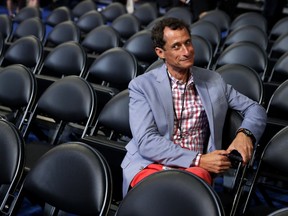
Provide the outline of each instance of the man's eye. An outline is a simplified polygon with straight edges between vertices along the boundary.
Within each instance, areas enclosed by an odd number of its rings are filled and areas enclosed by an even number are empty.
[[[181,47],[179,45],[175,45],[171,48],[174,49],[179,49]]]

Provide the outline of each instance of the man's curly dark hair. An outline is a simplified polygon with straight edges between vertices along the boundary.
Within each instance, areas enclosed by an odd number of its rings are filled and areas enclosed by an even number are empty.
[[[166,42],[163,37],[163,35],[165,27],[167,27],[173,30],[181,29],[186,28],[191,37],[191,35],[189,25],[183,21],[179,19],[170,17],[169,18],[165,18],[160,20],[159,22],[155,24],[152,30],[152,39],[154,48],[158,47],[163,49]]]

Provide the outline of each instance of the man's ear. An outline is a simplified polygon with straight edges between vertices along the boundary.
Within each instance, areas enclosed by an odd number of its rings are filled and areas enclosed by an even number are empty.
[[[159,58],[164,59],[165,59],[165,57],[164,50],[161,48],[157,47],[156,46],[155,51]]]

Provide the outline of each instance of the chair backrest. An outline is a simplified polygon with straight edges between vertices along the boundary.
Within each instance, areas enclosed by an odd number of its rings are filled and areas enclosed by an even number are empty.
[[[279,120],[277,121],[285,121],[287,125],[288,119],[288,114],[287,116],[288,106],[288,102],[286,99],[288,96],[288,80],[287,80],[282,83],[279,86],[275,91],[271,97],[267,107],[267,114],[268,118],[275,118]]]
[[[222,49],[224,49],[230,45],[238,42],[245,41],[254,43],[258,45],[264,50],[266,50],[268,43],[268,38],[266,33],[261,29],[255,25],[251,25],[247,24],[246,26],[242,26],[238,28],[235,29],[228,34],[224,42],[223,41]]]
[[[111,25],[119,34],[121,38],[123,43],[125,43],[126,40],[139,31],[141,27],[140,24],[139,20],[132,14],[128,13],[121,15],[112,21]]]
[[[97,7],[94,1],[90,0],[84,0],[86,1],[81,1],[76,4],[73,8],[71,12],[72,12],[73,17],[74,21],[76,21],[84,14],[90,11],[98,9],[97,8]]]
[[[3,37],[5,42],[9,41],[9,39],[12,33],[13,28],[12,21],[7,14],[0,14],[0,33],[2,34],[2,38]]]
[[[204,20],[198,20],[190,26],[190,30],[192,35],[197,35],[202,37],[206,39],[212,46],[213,56],[215,56],[217,52],[222,39],[221,38],[221,33],[217,27],[212,22]]]
[[[15,126],[15,125],[7,121],[0,119],[0,149],[1,147],[0,156],[1,161],[0,166],[1,173],[0,178],[0,188],[4,187],[5,185],[9,188],[5,190],[0,190],[0,208],[1,214],[8,213],[10,210],[10,206],[16,191],[16,189],[21,181],[24,168],[24,141],[19,131]]]
[[[150,22],[145,28],[147,30],[152,30],[155,24],[160,21],[160,20],[164,18],[164,16],[159,16],[161,17],[158,17]]]
[[[247,66],[238,64],[226,64],[228,65],[224,65],[216,70],[222,77],[225,81],[225,82],[229,84],[238,91],[253,100],[259,102],[257,103],[261,104],[263,100],[263,83],[258,73],[253,69]]]
[[[192,35],[192,42],[194,50],[195,55],[194,60],[194,65],[200,67],[206,68],[210,68],[213,56],[212,46],[211,45],[207,40],[200,36],[196,35]]]
[[[278,59],[272,69],[270,76],[268,80],[268,82],[278,83],[279,84],[283,82],[288,79],[288,52],[286,52]]]
[[[10,42],[12,42],[22,37],[32,35],[36,37],[42,42],[43,42],[45,37],[46,31],[46,29],[42,21],[37,17],[32,17],[21,22],[17,27],[13,33],[10,38]]]
[[[25,20],[33,17],[37,17],[41,19],[41,12],[39,8],[37,7],[27,6],[20,9],[20,10],[16,15],[13,20],[14,23],[20,23]]]
[[[122,169],[120,165],[126,153],[125,146],[132,137],[129,122],[129,93],[127,88],[114,96],[107,102],[100,112],[95,125],[94,129],[91,134],[87,134],[83,139],[87,143],[100,151],[107,160],[111,169],[112,174],[113,178],[113,198],[116,202],[122,200],[122,180],[123,182],[122,173]]]
[[[86,79],[91,82],[97,83],[101,82],[103,86],[104,85],[117,88],[117,89],[122,90],[127,88],[129,83],[132,79],[136,77],[137,73],[137,61],[133,54],[120,47],[116,47],[106,51],[96,58],[92,64],[87,71]]]
[[[79,18],[76,23],[76,24],[80,30],[83,34],[83,37],[86,37],[86,34],[90,32],[92,30],[97,27],[105,24],[105,20],[102,14],[99,12],[95,10],[92,10],[88,12],[79,17]]]
[[[143,30],[138,32],[128,39],[122,47],[130,52],[137,58],[138,62],[142,68],[142,72],[144,72],[148,66],[152,63],[157,60],[158,56],[156,55],[151,37],[151,31],[149,30]]]
[[[22,65],[18,64],[14,64],[9,66],[5,67],[0,70],[0,105],[3,107],[10,108],[10,112],[5,109],[1,109],[0,113],[1,117],[15,124],[20,131],[24,122],[28,115],[32,110],[34,104],[37,91],[36,80],[35,76],[29,69]]]
[[[93,87],[97,95],[98,100],[97,107],[97,117],[107,102],[122,90],[127,88],[130,81],[137,76],[138,67],[136,58],[132,54],[120,47],[116,47],[106,51],[100,55],[96,59],[91,65],[87,71],[86,79],[91,83],[93,83]]]
[[[267,98],[265,102],[266,105],[267,121],[266,127],[260,141],[259,140],[260,146],[260,150],[263,150],[265,146],[275,134],[285,127],[288,126],[288,120],[287,116],[288,104],[286,99],[288,96],[288,81],[286,80],[280,84],[276,84],[269,82],[268,84],[274,85],[273,86],[273,93],[269,92],[271,94]],[[265,94],[267,93],[267,89],[269,90],[266,85]]]
[[[232,31],[236,29],[237,28],[249,25],[254,25],[263,30],[263,32],[267,33],[267,21],[265,17],[260,13],[256,12],[245,12],[247,13],[242,13],[242,14],[237,16],[231,23],[230,28],[229,30]]]
[[[128,89],[124,89],[126,90],[121,91],[107,102],[101,111],[97,119],[95,128],[95,132],[93,132],[97,134],[104,126],[106,132],[110,131],[109,136],[107,136],[107,139],[117,140],[118,139],[122,137],[120,136],[125,136],[131,138],[132,138],[132,134],[130,129],[129,118],[129,93]]]
[[[286,16],[279,20],[273,25],[271,31],[270,29],[269,38],[270,41],[274,41],[281,35],[285,33],[288,33],[288,17]]]
[[[40,40],[34,36],[25,36],[27,37],[22,37],[12,43],[5,52],[1,59],[0,58],[0,63],[1,67],[4,67],[13,64],[22,64],[31,69],[34,74],[37,71],[38,67],[42,60],[43,56],[43,46]]]
[[[159,59],[157,60],[150,65],[146,70],[145,72],[147,72],[154,69],[161,67],[164,63],[165,62],[161,59]]]
[[[288,33],[284,33],[286,34],[283,34],[276,39],[272,45],[270,50],[268,56],[271,61],[278,61],[276,60],[282,56],[285,52],[288,52]]]
[[[61,78],[61,77],[71,75],[84,76],[87,58],[86,53],[83,47],[78,43],[73,41],[69,41],[59,45],[49,52],[49,53],[45,58],[43,62],[39,68],[38,74]]]
[[[286,126],[273,136],[270,140],[266,145],[263,151],[256,171],[254,177],[251,182],[252,182],[251,187],[248,192],[248,193],[245,197],[244,204],[245,202],[243,213],[246,213],[247,209],[249,209],[249,202],[251,202],[252,194],[255,193],[256,186],[259,185],[261,188],[261,193],[263,190],[265,194],[265,185],[271,188],[271,185],[266,183],[270,180],[274,181],[279,181],[283,183],[287,183],[286,177],[288,172],[288,161],[286,155],[287,155],[287,151],[288,127]],[[273,194],[277,194],[277,192],[284,192],[282,186],[273,184]],[[269,205],[266,206],[273,206],[271,198],[273,199],[268,193],[264,200],[269,202],[265,203]],[[258,181],[261,176],[269,180],[264,182]],[[278,196],[274,198],[279,198]],[[273,209],[275,210],[275,205]],[[270,200],[268,197],[270,196]]]
[[[152,21],[158,17],[157,7],[151,2],[146,2],[135,8],[133,14],[139,21],[142,27],[143,28],[149,24]]]
[[[270,213],[268,216],[283,216],[288,215],[288,207],[283,207],[283,208],[276,210]]]
[[[260,74],[262,80],[264,79],[266,70],[267,68],[268,60],[267,53],[262,48],[255,44],[250,42],[238,42],[231,45],[224,50],[217,59],[215,64],[214,65],[214,69],[216,69],[221,66],[227,64],[241,64],[252,68],[259,74]],[[257,59],[257,61],[254,60]]]
[[[60,136],[63,132],[67,124],[72,123],[83,126],[79,134],[81,137],[85,135],[90,128],[94,120],[97,107],[97,98],[92,87],[89,82],[80,77],[76,76],[67,76],[52,83],[43,93],[40,97],[29,119],[28,118],[26,129],[23,134],[26,139],[33,130],[33,125],[37,124],[38,115],[45,116],[48,118],[53,119],[56,124],[60,124],[59,128],[55,129],[55,135],[47,138],[51,140],[45,140],[53,144],[59,143]]]
[[[188,216],[189,215],[224,215],[224,211],[221,203],[217,195],[210,186],[201,179],[193,174],[182,170],[165,170],[151,175],[146,178],[129,191],[121,203],[116,213],[116,216],[137,215],[141,216],[148,215],[152,216],[161,215],[171,216],[176,215]]]
[[[58,24],[50,31],[46,38],[44,43],[44,47],[54,47],[66,42],[71,41],[80,42],[80,35],[81,35],[79,27],[72,21],[70,20],[66,21],[65,21]]]
[[[55,211],[59,210],[78,215],[93,215],[106,216],[109,209],[111,201],[112,187],[112,179],[109,167],[106,161],[98,151],[91,147],[83,143],[77,142],[68,142],[55,147],[46,153],[39,159],[34,167],[30,170],[25,179],[17,201],[21,201],[21,196],[29,194],[56,208],[53,210]],[[13,210],[16,212],[17,208]]]
[[[70,9],[66,6],[61,6],[52,10],[51,12],[45,20],[45,24],[53,27],[60,23],[65,21],[72,20],[72,14]]]
[[[207,13],[203,16],[200,17],[201,20],[206,20],[211,22],[215,24],[221,33],[223,32],[227,32],[229,30],[231,22],[231,19],[227,13],[221,10],[217,9],[213,10],[207,11]]]
[[[127,13],[126,7],[121,3],[119,2],[113,2],[111,3],[101,11],[101,13],[104,17],[107,23],[111,23],[118,17],[123,14]]]
[[[189,25],[191,25],[193,20],[193,15],[189,9],[188,7],[173,7],[167,11],[164,15],[164,17],[172,17],[180,19],[184,21]]]
[[[88,54],[93,54],[98,55],[112,48],[121,46],[120,45],[120,36],[118,32],[113,28],[110,26],[106,25],[102,25],[98,27],[89,32],[82,41],[81,44],[84,48]]]

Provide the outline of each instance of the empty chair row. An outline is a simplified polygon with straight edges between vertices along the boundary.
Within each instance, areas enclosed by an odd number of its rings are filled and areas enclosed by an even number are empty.
[[[5,40],[6,44],[8,42],[12,42],[21,37],[29,35],[33,35],[37,37],[40,41],[44,41],[45,37],[46,30],[44,25],[39,17],[32,17],[23,21],[15,27],[13,27],[11,19],[5,14],[1,14],[0,17],[0,32]]]
[[[120,16],[124,15],[128,15],[125,6],[120,3],[116,2],[111,3],[101,11],[97,11],[97,5],[92,0],[87,0],[80,2],[70,12],[70,9],[64,6],[59,7],[54,9],[44,22],[49,25],[54,26],[64,21],[71,20],[75,21],[77,23],[83,15],[83,20],[78,25],[84,29],[90,28],[90,30],[98,24],[103,22],[107,23],[111,23]],[[226,34],[239,27],[250,25],[256,26],[268,34],[267,23],[262,14],[255,12],[250,12],[244,13],[238,16],[233,20],[223,11],[217,9],[208,12],[205,16],[201,17],[201,20],[205,20],[211,22],[222,32],[226,31]],[[155,4],[148,2],[142,4],[138,7],[136,7],[132,15],[139,21],[140,25],[148,25],[159,17],[157,11]],[[177,7],[169,10],[163,17],[176,17],[185,20],[189,25],[192,24],[193,16],[190,11],[185,8]],[[19,13],[20,20],[23,21],[25,19],[33,17],[39,17],[36,12],[27,12],[27,11],[36,9],[29,8],[22,9],[27,13]],[[278,30],[282,28],[277,27],[280,23],[275,26],[275,30],[271,31],[271,35],[279,34],[286,30]],[[285,26],[284,18],[281,23],[281,26]]]
[[[62,6],[58,8],[52,10],[51,14],[47,16],[47,17],[44,21],[48,24],[53,26],[63,21],[71,20],[76,21],[83,15],[88,12],[93,11],[97,11],[97,6],[95,2],[90,0],[86,0],[80,2],[74,6],[75,7],[71,9],[65,6]],[[20,23],[25,20],[29,18],[34,17],[42,18],[42,15],[40,9],[36,7],[32,7],[26,6],[19,11],[13,19],[13,22]],[[105,18],[110,19],[114,19],[118,16],[122,14],[127,13],[125,6],[119,3],[114,2],[116,3],[112,3],[105,8],[102,13]]]
[[[0,70],[0,80],[1,86],[0,93],[0,97],[1,112],[1,116],[14,123],[17,128],[22,133],[26,143],[26,156],[25,165],[26,169],[30,169],[41,156],[45,152],[62,142],[74,141],[78,141],[90,135],[97,139],[97,133],[103,142],[122,140],[118,146],[125,153],[124,144],[131,135],[128,117],[128,105],[129,99],[127,89],[119,93],[113,97],[109,98],[109,102],[103,105],[106,108],[100,109],[97,103],[104,103],[103,99],[87,80],[76,76],[68,76],[56,81],[49,86],[38,99],[35,99],[37,93],[35,76],[33,79],[33,74],[22,65],[13,65]],[[115,192],[115,199],[122,197],[121,190],[121,178],[119,179],[119,160],[123,160],[122,159],[121,154],[116,156],[110,162],[112,171],[118,173],[113,175],[118,177],[115,183],[118,189]],[[113,155],[110,151],[108,158]],[[12,109],[10,113],[6,108]]]
[[[206,41],[200,36],[192,34],[192,42],[195,47],[195,65],[201,67],[211,68],[215,69],[220,66],[225,64],[238,63],[251,67],[257,71],[261,76],[263,81],[264,80],[270,79],[273,73],[274,65],[270,64],[269,57],[263,48],[259,47],[255,43],[251,43],[246,41],[235,42],[233,43],[217,55],[213,57],[213,46],[207,41]],[[119,46],[119,39],[116,32],[108,26],[103,25],[91,31],[80,45],[84,48],[88,58],[88,65],[90,66],[95,59],[101,54],[108,49]],[[138,32],[126,41],[122,48],[130,52],[135,56],[140,67],[140,69],[137,74],[141,74],[146,70],[148,66],[156,60],[157,56],[152,45],[151,34],[150,30],[143,30]],[[36,54],[28,56],[16,51],[16,44],[20,44],[20,41],[24,41],[28,39],[22,39],[10,45],[5,53],[5,45],[2,54],[2,61],[5,62],[8,58],[8,63],[0,63],[4,65],[12,63],[20,63],[27,66],[28,65],[20,60],[32,58],[37,60],[29,60],[29,67],[33,65],[39,69],[39,65],[35,63],[41,61],[41,52],[44,52],[42,59],[46,58],[47,53],[50,53],[53,49],[57,50],[61,48],[52,47],[48,50],[44,45],[44,51],[42,51],[38,41],[34,46],[33,50]],[[99,38],[99,43],[95,43],[93,39],[95,36]],[[60,42],[59,47],[63,46],[64,42]],[[61,25],[67,24],[64,21]],[[73,70],[71,65],[71,70],[73,75]],[[107,36],[102,38],[101,35]],[[62,58],[66,58],[64,54]],[[254,59],[258,59],[258,61],[254,61]],[[18,56],[15,61],[15,56]],[[30,37],[30,44],[32,40]],[[11,50],[15,50],[12,53]]]
[[[258,44],[264,51],[267,46],[267,38],[264,33],[264,32],[254,25],[239,28],[229,33],[226,39],[222,41],[223,45],[221,45],[221,39],[220,32],[215,29],[215,26],[212,27],[212,22],[202,19],[192,25],[191,28],[192,34],[198,35],[203,37],[211,43],[213,55],[212,62],[215,62],[217,58],[227,46],[239,42],[252,42]],[[113,46],[125,46],[127,40],[139,34],[138,27],[134,28],[125,29],[126,18],[130,17],[132,14],[124,14],[121,18],[118,26],[114,28],[102,24],[91,31],[83,38],[81,43],[85,46],[87,46],[87,52],[103,52],[103,50]],[[44,42],[45,47],[55,46],[66,41],[70,41],[71,40],[79,42],[81,39],[80,31],[76,24],[71,21],[67,21],[59,24],[59,27],[55,26],[51,32],[48,35]],[[275,58],[275,53],[282,54],[286,51],[285,46],[288,37],[283,35],[273,45],[268,55],[268,59]],[[16,30],[16,38],[20,38],[20,35],[33,34],[43,39],[43,27],[42,30],[37,34],[32,31],[24,33]],[[157,58],[151,45],[149,45],[149,52],[153,60]],[[94,37],[104,40],[103,43],[95,43]],[[268,70],[268,74],[263,74],[267,72],[260,72],[264,75],[263,79],[267,79],[270,73]],[[207,30],[210,26],[210,30],[214,28],[213,34],[207,34]],[[26,31],[30,28],[26,27],[20,29]],[[29,21],[32,22],[32,20],[25,20],[24,23]],[[145,57],[149,56],[146,52]],[[147,68],[147,64],[143,66]],[[270,65],[267,69],[271,69]],[[150,64],[154,61],[150,61],[149,64]],[[36,21],[32,18],[34,23]],[[32,25],[27,25],[31,27],[32,29]],[[133,26],[132,24],[127,26]],[[259,40],[255,40],[256,37]],[[108,47],[105,47],[106,43]],[[143,46],[144,49],[147,46]],[[135,51],[135,46],[133,48]],[[145,41],[148,42],[152,41]]]
[[[195,48],[195,66],[206,67],[214,66],[214,69],[224,64],[233,63],[239,63],[253,68],[260,74],[262,75],[262,79],[266,79],[270,76],[270,72],[267,73],[268,63],[268,58],[262,49],[254,45],[247,42],[236,42],[232,44],[220,53],[216,59],[214,64],[211,64],[211,58],[213,61],[213,55],[211,55],[211,49],[207,46],[206,42],[192,34]],[[142,72],[154,61],[158,58],[157,57],[154,51],[151,39],[151,34],[149,30],[144,30],[133,35],[124,45],[123,48],[127,50],[133,54],[142,68]],[[36,60],[30,60],[29,64],[35,64],[35,62],[39,62],[41,50],[39,50],[35,44],[32,50],[37,51],[36,54],[28,56],[22,54],[17,58],[16,62],[13,59],[15,55],[20,54],[17,50],[6,55],[2,55],[2,61],[8,58],[8,62],[12,63],[20,63],[28,66],[20,60],[23,58],[27,60],[30,57],[38,59]],[[114,35],[115,31],[107,26],[101,26],[92,31],[91,34],[96,34],[100,32],[107,35],[104,39],[103,43],[99,43],[100,47],[98,55],[99,54],[106,49],[100,46],[105,44],[105,42],[110,43],[105,40],[109,38],[108,35]],[[97,54],[92,52],[91,49],[96,49],[97,44],[93,42],[92,35],[90,40],[87,35],[87,40],[84,40],[82,44],[86,50],[85,50],[88,54],[90,61],[89,65],[93,62],[93,57],[97,58]],[[118,40],[113,40],[112,36],[111,41],[111,47],[117,44]],[[201,53],[197,47],[198,41],[203,41],[200,43]],[[34,67],[38,67],[40,65],[34,65]],[[253,59],[258,59],[258,61],[254,61]],[[3,63],[4,67],[7,63]],[[15,40],[16,44],[20,42],[16,41]],[[73,75],[73,68],[72,70],[71,69]]]
[[[32,69],[35,74],[41,74],[42,66],[45,66],[45,61],[47,64],[53,60],[53,64],[58,65],[66,65],[61,68],[63,71],[57,76],[68,75],[66,74],[84,75],[84,71],[87,58],[87,54],[82,45],[76,42],[70,41],[71,42],[62,43],[48,52],[44,57],[43,46],[39,40],[35,37],[31,36],[27,36],[19,39],[6,48],[2,56],[0,65],[5,66],[16,63],[22,64]],[[114,50],[122,50],[122,52],[130,52],[123,48],[119,47],[115,47]],[[55,75],[56,67],[54,70],[50,71],[50,73]],[[29,50],[30,54],[26,55]],[[94,60],[98,59],[95,56]],[[137,70],[134,72],[137,73]]]
[[[221,10],[217,9],[209,11],[208,11],[205,15],[200,18],[200,20],[206,20],[211,22],[215,24],[218,29],[223,33],[223,37],[227,36],[228,33],[238,28],[249,25],[253,25],[256,26],[262,30],[263,32],[268,33],[267,25],[267,21],[265,17],[260,13],[256,12],[246,12],[241,14],[237,16],[232,20],[231,19],[228,15],[228,14]]]
[[[1,199],[0,202],[1,213],[7,215],[15,215],[20,212],[24,196],[37,200],[38,206],[44,206],[48,205],[52,206],[51,211],[57,215],[59,210],[74,214],[87,215],[106,215],[109,210],[112,196],[112,179],[110,171],[106,161],[100,153],[96,150],[83,143],[77,142],[71,142],[59,145],[44,155],[27,174],[24,169],[25,167],[24,162],[26,157],[25,148],[25,143],[18,129],[12,124],[4,120],[0,120],[1,148],[1,171],[0,185],[1,189],[0,194]],[[91,184],[91,182],[97,182],[97,184]],[[61,172],[65,169],[65,173]],[[53,190],[50,186],[53,185]]]
[[[104,25],[102,25],[92,30],[81,42],[81,43],[88,53],[97,55],[102,53],[110,48],[121,46],[125,46],[125,48],[133,53],[141,62],[146,62],[142,60],[146,55],[148,63],[151,63],[157,58],[153,48],[151,38],[151,34],[149,30],[144,30],[136,33],[123,44],[121,42],[121,38],[118,32],[114,28]],[[80,33],[78,27],[71,21],[67,21],[59,24],[50,32],[44,40],[43,43],[45,50],[50,50],[54,47],[68,41],[74,41],[80,43]],[[19,37],[15,38],[16,39],[27,36],[32,35],[36,37],[41,41],[43,37],[39,38],[40,32],[44,33],[42,30],[36,34],[29,30],[31,25],[21,28],[26,32],[21,35],[18,34]],[[34,17],[33,20],[27,20],[23,22],[29,24],[30,21],[35,22]],[[139,46],[138,49],[135,45],[135,42]]]
[[[287,16],[283,18],[276,23],[274,25],[271,30],[268,30],[267,25],[267,21],[261,13],[257,12],[249,12],[243,13],[239,15],[233,20],[223,11],[218,9],[209,11],[202,17],[197,21],[208,21],[214,24],[221,33],[222,39],[222,43],[228,35],[237,32],[238,35],[241,31],[240,32],[239,28],[245,30],[244,26],[249,28],[256,27],[263,33],[265,37],[263,42],[259,42],[267,45],[267,51],[269,52],[273,44],[277,38],[281,35],[288,33],[287,31],[288,21]],[[246,31],[247,35],[246,36],[246,41],[250,33]],[[258,40],[262,39],[263,35],[262,34]],[[255,38],[250,38],[256,43]],[[234,35],[233,38],[236,39]]]
[[[3,71],[10,69],[13,70],[16,68],[15,64],[20,64],[24,65],[34,73],[38,84],[36,98],[39,98],[48,87],[57,80],[69,75],[74,75],[81,76],[93,84],[94,89],[101,100],[99,100],[97,113],[99,113],[106,102],[113,96],[123,89],[127,88],[128,84],[137,74],[137,69],[138,67],[136,58],[130,53],[122,48],[114,48],[107,51],[96,59],[87,70],[87,74],[84,72],[86,68],[86,54],[83,49],[79,44],[72,42],[68,42],[60,45],[55,49],[45,58],[43,62],[39,63],[39,73],[35,74],[34,67],[30,65],[31,61],[26,58],[33,56],[31,51],[29,56],[25,55],[27,51],[21,49],[19,52],[16,50],[3,61],[1,65]],[[19,40],[27,39],[26,43],[33,43],[36,41],[35,37],[30,36],[29,38],[23,38]],[[10,57],[20,53],[19,58],[13,59],[15,61],[11,61]],[[21,92],[22,87],[19,83],[20,93],[22,93],[14,97],[19,97],[25,92]],[[8,84],[4,80],[3,89]],[[3,93],[3,97],[8,97],[7,93]],[[28,50],[30,51],[32,47],[28,46]],[[33,51],[37,51],[36,47]],[[21,57],[22,61],[18,60]],[[19,99],[18,103],[22,101]]]

